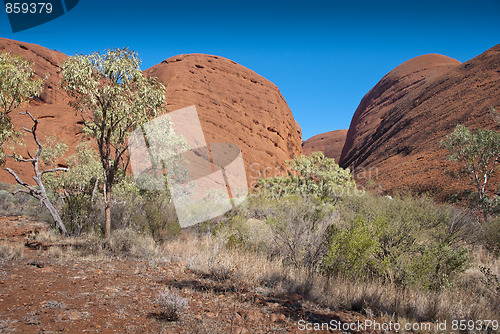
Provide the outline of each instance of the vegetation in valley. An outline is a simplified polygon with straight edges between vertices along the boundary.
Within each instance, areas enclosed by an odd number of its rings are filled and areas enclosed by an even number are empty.
[[[452,205],[435,203],[430,197],[399,194],[389,197],[358,190],[349,170],[343,169],[319,152],[289,160],[289,175],[260,180],[257,187],[244,203],[223,216],[185,230],[180,229],[168,192],[140,189],[125,172],[127,167],[126,134],[154,116],[163,104],[163,87],[155,80],[144,79],[138,70],[139,61],[136,54],[128,50],[115,50],[107,53],[69,59],[63,67],[64,88],[76,98],[72,105],[82,114],[86,131],[95,144],[80,144],[74,154],[67,156],[68,172],[55,171],[41,175],[47,197],[60,214],[68,235],[66,239],[54,233],[31,236],[40,243],[66,240],[71,246],[52,253],[57,257],[92,256],[117,256],[129,258],[156,258],[160,256],[185,261],[190,270],[208,275],[219,282],[242,282],[271,294],[294,293],[335,310],[345,309],[360,312],[369,317],[386,317],[396,321],[411,320],[422,322],[451,319],[498,319],[500,307],[499,269],[500,219],[497,215],[496,198],[487,194],[485,185],[495,172],[499,145],[498,132],[482,130],[474,132],[459,126],[442,144],[451,151],[451,158],[463,163],[476,188],[474,209],[482,213]],[[12,194],[19,187],[3,184],[0,188],[0,215],[27,215],[50,221],[50,217],[38,210],[39,202],[20,193]],[[187,303],[173,291],[163,291],[157,298],[167,318],[177,320]],[[66,152],[64,144],[45,138],[45,153],[38,156],[47,163]],[[0,261],[11,261],[22,256],[19,251],[1,245]]]

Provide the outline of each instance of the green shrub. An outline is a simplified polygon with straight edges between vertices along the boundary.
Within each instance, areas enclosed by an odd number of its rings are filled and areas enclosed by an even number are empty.
[[[102,177],[102,168],[96,151],[92,148],[88,142],[82,142],[76,148],[76,153],[67,158],[66,162],[70,168],[68,172],[53,174],[46,174],[43,179],[47,188],[51,190],[51,200],[57,204],[61,213],[61,217],[69,233],[73,235],[79,235],[84,232],[99,231],[100,209],[97,201],[102,201],[102,197],[99,196],[99,189]],[[49,160],[60,155],[65,151],[65,145],[59,142],[53,137],[48,137],[47,139],[45,152],[41,159],[45,160]]]
[[[356,192],[356,186],[354,181],[351,176],[349,169],[344,169],[335,163],[334,159],[325,157],[322,152],[315,152],[308,156],[294,157],[294,159],[287,162],[289,169],[289,175],[274,177],[266,179],[260,179],[257,187],[261,192],[268,197],[275,198],[292,195],[299,195],[305,197],[316,197],[326,201],[334,201],[345,194]]]
[[[152,236],[156,240],[164,240],[180,234],[181,229],[177,219],[175,209],[170,200],[169,193],[165,191],[149,190],[139,189],[131,178],[126,178],[120,183],[115,186],[112,199],[115,209],[112,213],[112,229],[119,229],[130,228]]]
[[[236,210],[226,215],[211,232],[224,238],[227,247],[235,247],[264,253],[273,258],[281,258],[285,264],[304,269],[309,273],[319,271],[330,276],[338,276],[343,279],[364,281],[381,280],[400,286],[436,291],[451,286],[458,275],[469,267],[469,249],[463,239],[471,219],[464,212],[448,205],[438,205],[425,196],[420,197],[404,196],[385,197],[373,195],[343,196],[334,201],[317,196],[307,196],[287,194],[282,196],[272,196],[258,191]],[[269,229],[262,229],[258,226],[265,222]]]
[[[15,207],[16,209],[15,203],[15,199],[11,192],[2,189],[1,191],[0,189],[0,213],[4,214],[8,214],[14,211]]]
[[[397,284],[411,286],[429,290],[438,290],[452,284],[454,277],[468,267],[468,250],[460,243],[459,234],[462,223],[456,221],[462,218],[456,210],[451,207],[437,205],[425,197],[414,199],[408,196],[404,198],[397,196],[393,199],[369,195],[357,197],[355,196],[343,198],[339,206],[340,220],[331,230],[328,252],[323,262],[323,268],[327,274],[339,275],[351,279],[358,276],[361,280],[373,277],[380,277]]]
[[[380,251],[380,245],[371,226],[367,224],[363,217],[360,217],[354,221],[352,225],[347,228],[335,227],[331,230],[331,236],[327,253],[323,263],[323,268],[330,274],[336,274],[350,279],[369,276],[373,273],[377,274],[381,273],[375,268],[379,265],[375,257]]]
[[[273,258],[277,257],[282,258],[284,262],[295,267],[304,268],[310,273],[317,271],[325,254],[328,237],[328,230],[336,216],[333,205],[323,202],[317,198],[307,198],[299,196],[289,196],[279,199],[272,199],[261,193],[250,198],[246,206],[240,208],[228,218],[218,224],[213,233],[224,236],[226,245],[232,247],[241,247],[249,250],[258,251],[266,254]]]
[[[41,221],[51,222],[53,221],[47,210],[42,206],[39,201],[27,194],[20,192],[14,195],[12,193],[17,189],[21,188],[21,186],[0,182],[0,215],[9,216],[19,216],[23,215]]]
[[[480,241],[484,244],[489,251],[493,252],[496,256],[500,256],[500,217],[498,216],[483,223],[480,237]]]
[[[437,244],[430,247],[422,247],[421,252],[415,252],[414,256],[410,260],[409,266],[405,272],[405,283],[414,286],[428,290],[439,290],[453,285],[453,276],[467,268],[469,261],[469,252],[464,248],[455,249],[445,244]]]
[[[272,231],[270,227],[265,221],[252,218],[248,218],[242,215],[237,215],[225,221],[220,222],[212,230],[212,234],[215,236],[221,236],[226,242],[226,246],[229,248],[236,248],[240,247],[249,250],[261,253],[266,253],[269,249],[269,245],[273,243],[272,236]]]
[[[57,175],[49,175],[45,177],[47,185],[52,191],[52,197],[59,200],[58,205],[62,212],[61,216],[71,234],[76,235],[88,232],[102,234],[104,229],[104,201],[102,193],[102,167],[96,151],[87,143],[83,143],[77,146],[76,153],[68,158],[67,162],[70,167],[70,172]],[[119,180],[114,186],[111,200],[116,209],[111,212],[112,228],[117,229],[129,228],[151,234],[156,240],[165,239],[171,236],[179,234],[180,228],[176,221],[175,210],[171,203],[168,192],[162,191],[149,191],[138,188],[134,180],[120,171]],[[49,145],[49,149],[55,146]]]

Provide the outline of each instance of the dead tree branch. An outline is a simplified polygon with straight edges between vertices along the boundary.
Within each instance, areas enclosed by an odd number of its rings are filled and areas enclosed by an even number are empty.
[[[39,161],[43,148],[43,147],[38,138],[36,132],[39,121],[32,116],[28,111],[20,113],[20,114],[29,116],[34,123],[31,129],[23,128],[23,130],[31,134],[38,147],[36,154],[34,157],[28,152],[27,152],[30,159],[16,156],[9,156],[20,162],[28,162],[32,164],[34,173],[33,179],[38,187],[32,186],[23,181],[11,168],[6,168],[4,169],[13,176],[18,184],[22,185],[25,189],[21,189],[14,191],[14,194],[20,192],[26,193],[39,200],[49,211],[55,222],[56,226],[63,235],[67,235],[67,231],[57,211],[49,199],[42,181],[42,176],[47,173],[58,172],[67,172],[70,168],[53,168],[40,171],[39,166]]]

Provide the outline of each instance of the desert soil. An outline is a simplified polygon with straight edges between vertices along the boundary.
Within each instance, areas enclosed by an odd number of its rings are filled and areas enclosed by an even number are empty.
[[[171,262],[160,260],[129,259],[106,257],[56,257],[47,249],[32,249],[25,244],[26,237],[35,231],[47,228],[45,224],[32,221],[24,217],[2,217],[0,221],[0,239],[12,243],[21,243],[24,248],[24,257],[0,265],[0,333],[33,333],[310,333],[298,328],[298,320],[303,319],[309,322],[328,322],[332,319],[351,322],[364,320],[362,315],[352,312],[334,312],[304,300],[300,295],[270,296],[237,282],[215,280],[204,274],[191,271],[184,262]],[[188,306],[177,321],[166,320],[155,301],[157,294],[164,289],[174,290],[188,301]]]

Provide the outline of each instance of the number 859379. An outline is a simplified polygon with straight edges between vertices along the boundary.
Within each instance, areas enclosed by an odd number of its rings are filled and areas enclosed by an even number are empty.
[[[52,12],[52,3],[47,3],[41,2],[37,3],[33,2],[28,3],[7,3],[5,6],[5,10],[7,14],[40,14],[44,13],[49,14]]]

